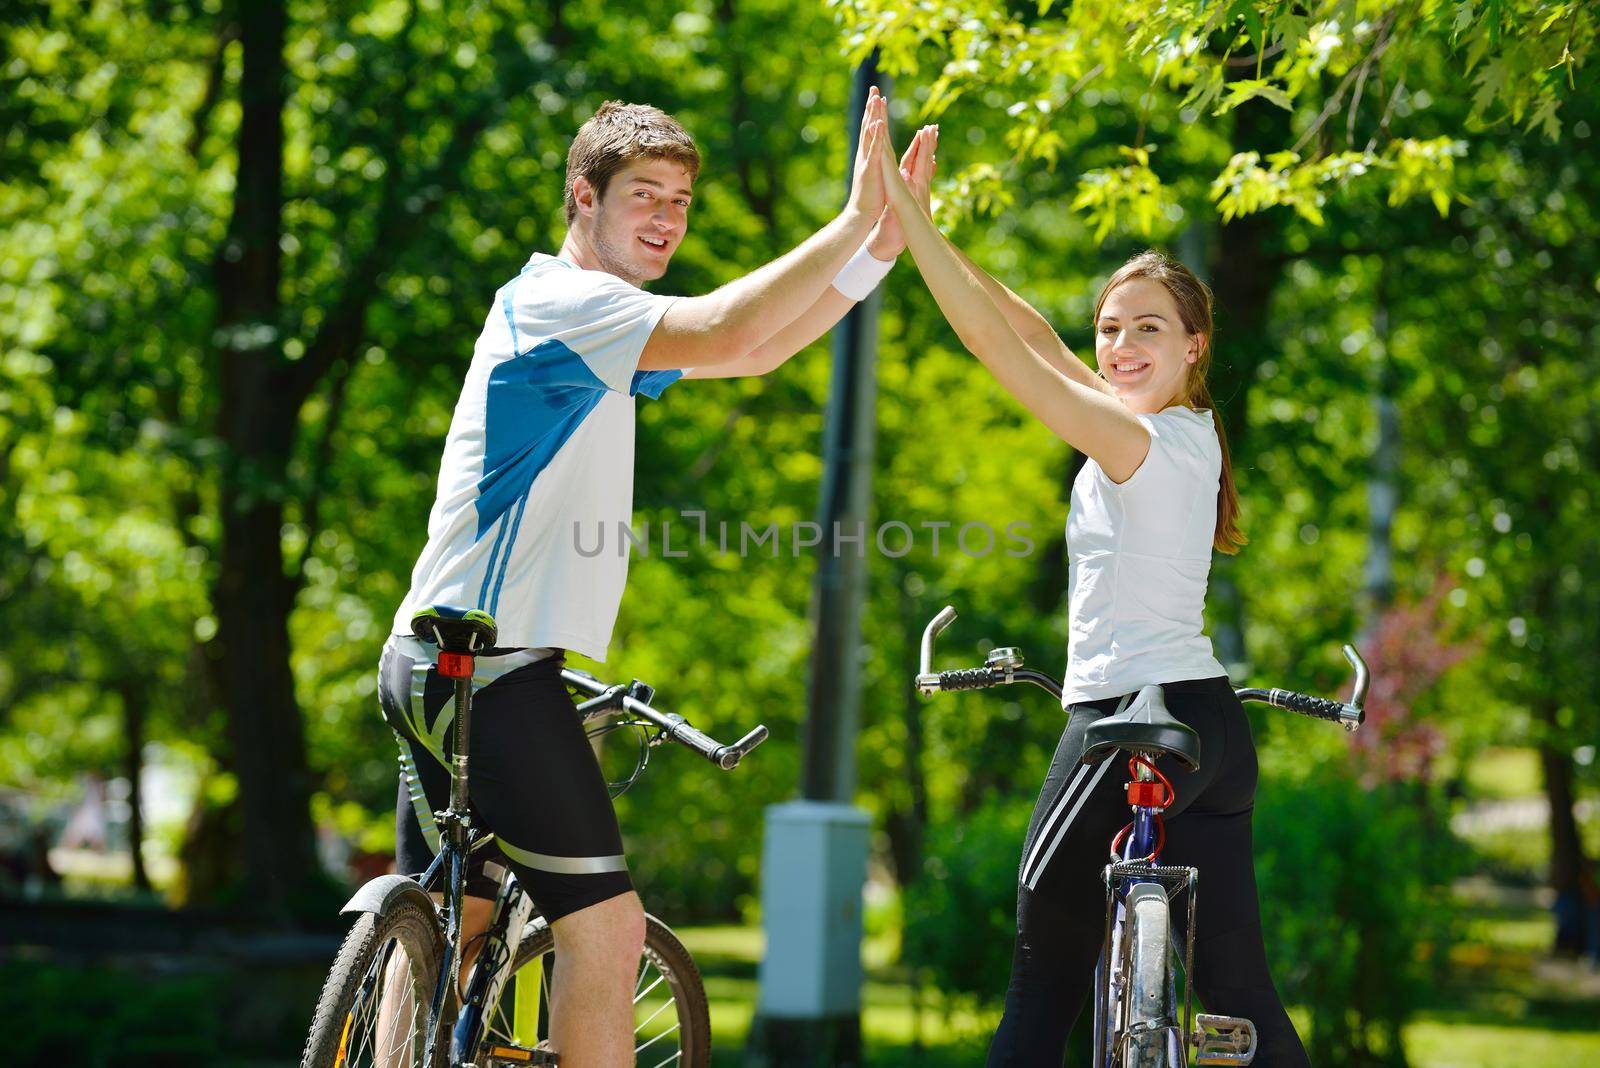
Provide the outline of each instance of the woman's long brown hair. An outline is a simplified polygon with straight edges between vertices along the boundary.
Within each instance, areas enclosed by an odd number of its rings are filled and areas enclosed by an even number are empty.
[[[1221,468],[1213,546],[1219,552],[1235,554],[1248,540],[1238,525],[1239,513],[1238,494],[1232,471],[1229,448],[1219,412],[1209,392],[1207,377],[1212,358],[1213,320],[1213,297],[1210,288],[1180,262],[1157,250],[1148,250],[1131,258],[1112,275],[1100,292],[1095,307],[1093,321],[1097,323],[1105,300],[1116,287],[1133,278],[1150,278],[1162,284],[1175,299],[1187,334],[1202,336],[1201,350],[1195,362],[1190,365],[1183,392],[1176,402],[1194,408],[1210,408],[1221,452]]]

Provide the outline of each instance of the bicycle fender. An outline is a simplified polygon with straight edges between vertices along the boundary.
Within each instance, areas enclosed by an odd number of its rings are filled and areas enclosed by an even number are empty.
[[[397,901],[409,895],[415,895],[421,904],[430,909],[434,906],[432,900],[422,889],[415,879],[397,874],[387,874],[373,879],[364,884],[340,910],[341,914],[354,913],[383,914]]]

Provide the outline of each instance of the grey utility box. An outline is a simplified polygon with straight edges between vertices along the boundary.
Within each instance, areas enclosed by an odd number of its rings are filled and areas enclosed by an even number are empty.
[[[845,803],[800,800],[768,807],[762,864],[764,952],[759,971],[759,1015],[770,1020],[820,1020],[858,1015],[861,984],[862,905],[870,819],[863,810]]]

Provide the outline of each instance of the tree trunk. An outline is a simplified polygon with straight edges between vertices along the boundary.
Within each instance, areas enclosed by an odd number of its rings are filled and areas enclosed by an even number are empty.
[[[128,833],[132,867],[132,877],[135,889],[141,892],[150,892],[151,886],[142,856],[144,829],[142,814],[142,761],[147,715],[147,694],[142,679],[123,679],[119,687],[124,719],[124,737],[126,745],[124,757],[124,773],[130,784]]]
[[[1567,748],[1548,736],[1538,745],[1544,790],[1550,806],[1550,828],[1551,844],[1550,883],[1557,894],[1578,894],[1580,890],[1580,874],[1587,863],[1575,814],[1575,792],[1573,762]],[[1555,721],[1559,703],[1552,697],[1540,697],[1535,704],[1536,715],[1552,736],[1560,731]]]
[[[1366,628],[1369,633],[1376,627],[1379,617],[1393,602],[1395,590],[1392,529],[1399,502],[1401,442],[1399,417],[1394,395],[1397,389],[1396,374],[1388,352],[1389,315],[1380,274],[1373,316],[1373,345],[1380,362],[1376,394],[1374,401],[1378,438],[1368,482],[1368,552],[1364,579],[1367,614]]]
[[[240,35],[243,52],[237,179],[233,215],[213,269],[218,306],[218,365],[221,399],[219,435],[226,446],[219,496],[222,519],[221,553],[214,599],[222,651],[220,673],[239,788],[249,907],[286,919],[292,898],[308,884],[314,872],[305,747],[289,662],[288,616],[293,600],[293,581],[285,574],[281,540],[285,472],[299,409],[281,358],[280,257],[286,14],[281,4],[261,2],[240,7]]]
[[[1275,277],[1269,265],[1270,246],[1278,226],[1265,212],[1240,217],[1223,226],[1209,252],[1209,275],[1215,298],[1215,355],[1209,377],[1210,389],[1229,447],[1236,482],[1247,482],[1251,456],[1247,416],[1249,391],[1267,346],[1267,312]],[[1243,598],[1237,582],[1238,557],[1219,553],[1214,558],[1208,597],[1217,657],[1231,674],[1248,665]],[[1249,533],[1250,516],[1241,515],[1240,527]]]
[[[1204,233],[1193,227],[1185,235],[1185,252],[1197,259],[1191,266],[1199,270],[1202,254],[1215,298],[1214,359],[1209,377],[1210,390],[1227,437],[1236,482],[1247,482],[1252,457],[1247,416],[1249,393],[1259,366],[1269,353],[1268,311],[1278,272],[1276,250],[1281,224],[1273,212],[1256,212],[1222,223],[1208,249]],[[1231,673],[1247,665],[1243,595],[1237,586],[1238,557],[1218,553],[1214,560],[1208,598],[1218,658]],[[1244,107],[1233,112],[1232,146],[1235,152],[1254,150],[1268,153],[1283,144],[1288,131],[1288,116],[1278,108]],[[1229,68],[1229,81],[1251,77],[1249,68]],[[1244,514],[1239,524],[1248,536],[1250,516]]]
[[[1556,648],[1556,621],[1559,617],[1558,574],[1553,566],[1540,571],[1532,586],[1534,618],[1546,621],[1541,643],[1535,647],[1535,671],[1542,681],[1532,695],[1531,704],[1535,718],[1543,787],[1549,807],[1550,857],[1549,880],[1558,900],[1558,918],[1562,913],[1561,905],[1582,917],[1574,926],[1557,926],[1555,948],[1557,952],[1582,952],[1585,939],[1584,877],[1590,870],[1575,812],[1576,788],[1572,754],[1572,729],[1561,724],[1562,701],[1560,683],[1562,667]],[[1555,503],[1546,491],[1536,495],[1534,513],[1546,516],[1555,515]]]

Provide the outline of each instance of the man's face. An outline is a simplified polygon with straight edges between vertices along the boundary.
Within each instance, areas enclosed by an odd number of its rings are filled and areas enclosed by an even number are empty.
[[[693,179],[683,165],[667,159],[641,159],[628,164],[612,178],[603,195],[595,199],[592,188],[580,178],[587,190],[575,188],[582,212],[585,200],[593,204],[593,213],[587,213],[590,245],[603,270],[636,285],[661,277],[686,233]]]

